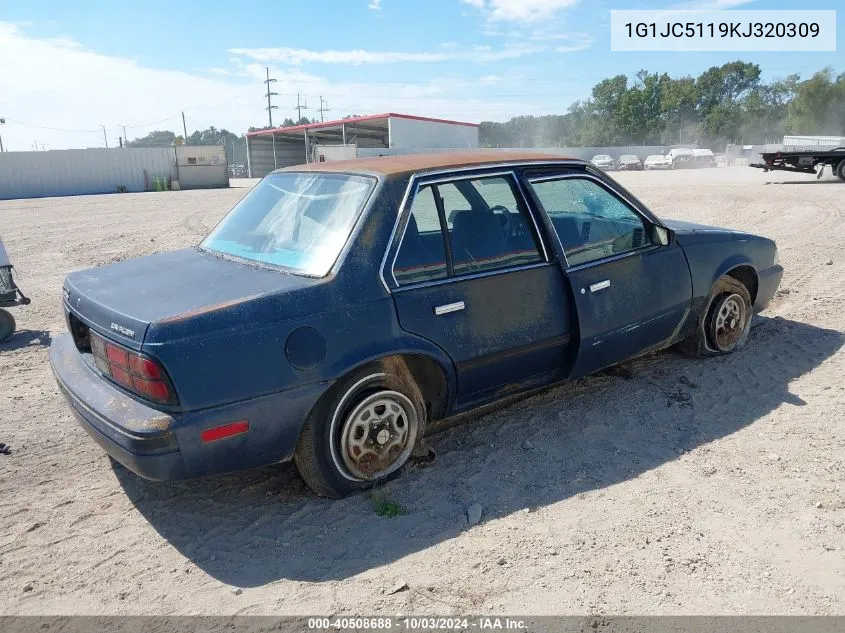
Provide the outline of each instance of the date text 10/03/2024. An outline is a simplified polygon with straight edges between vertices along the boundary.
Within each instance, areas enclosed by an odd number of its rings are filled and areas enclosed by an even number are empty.
[[[395,618],[387,617],[364,618],[360,617],[318,618],[308,618],[307,626],[309,630],[318,631],[368,630],[372,631],[385,630],[428,631],[437,630],[451,631],[482,630],[501,630],[522,631],[526,630],[526,624],[524,620],[506,617],[399,617]]]

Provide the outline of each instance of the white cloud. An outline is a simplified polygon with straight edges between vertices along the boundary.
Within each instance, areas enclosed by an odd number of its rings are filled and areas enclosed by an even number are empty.
[[[275,48],[238,48],[228,49],[230,54],[264,63],[272,62],[293,65],[300,65],[307,62],[329,64],[341,64],[352,65],[398,63],[428,63],[452,61],[489,62],[516,58],[545,51],[547,47],[533,44],[510,45],[495,51],[489,46],[475,46],[472,50],[462,51],[449,48],[436,52],[406,52],[354,50],[325,50],[321,51],[283,47]]]
[[[440,78],[422,82],[381,82],[377,79],[335,81],[291,66],[284,67],[243,55],[237,59],[252,60],[223,69],[229,76],[208,68],[191,72],[146,67],[133,60],[101,54],[68,39],[45,39],[30,36],[17,25],[0,22],[0,114],[8,121],[0,130],[4,144],[11,151],[28,151],[34,142],[52,149],[75,147],[103,147],[102,125],[106,125],[109,145],[114,147],[125,123],[130,138],[140,137],[155,129],[168,129],[181,133],[181,110],[188,118],[188,132],[212,125],[239,132],[267,121],[263,66],[270,65],[271,76],[277,78],[274,121],[295,116],[296,92],[304,94],[312,108],[304,113],[315,117],[314,104],[320,94],[331,102],[334,116],[392,111],[470,121],[489,119],[502,120],[521,113],[547,113],[553,109],[540,99],[523,96],[492,98],[484,95],[483,87],[497,83],[491,75],[477,79]],[[511,50],[507,51],[444,51],[476,60],[504,54],[526,54]]]
[[[472,6],[482,11],[487,19],[491,21],[504,21],[537,22],[550,19],[561,10],[573,8],[580,0],[460,0],[464,3]]]
[[[381,4],[382,0],[370,0],[370,3],[368,4],[368,8],[374,11],[380,11],[382,7]]]

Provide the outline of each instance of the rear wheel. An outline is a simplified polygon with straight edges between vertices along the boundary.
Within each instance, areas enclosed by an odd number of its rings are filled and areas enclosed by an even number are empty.
[[[12,336],[16,328],[16,323],[12,314],[5,310],[0,309],[0,343],[4,342]]]
[[[730,353],[742,347],[747,340],[753,315],[753,308],[750,294],[746,286],[733,277],[723,276],[714,285],[709,297],[706,310],[695,332],[680,343],[679,348],[688,355],[695,357],[712,356]]]
[[[319,495],[338,498],[355,491],[367,489],[396,475],[407,462],[418,440],[424,434],[426,411],[421,394],[402,359],[389,359],[381,363],[370,365],[351,374],[336,385],[312,411],[302,430],[294,456],[294,461],[303,479]]]
[[[840,180],[845,181],[845,160],[842,160],[835,169],[836,174]]]

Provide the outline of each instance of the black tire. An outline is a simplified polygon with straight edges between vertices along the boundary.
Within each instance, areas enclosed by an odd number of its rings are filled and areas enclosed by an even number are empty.
[[[416,444],[424,434],[426,421],[426,408],[420,391],[402,359],[393,357],[358,369],[337,383],[311,411],[301,432],[294,455],[294,462],[301,476],[314,492],[325,497],[340,498],[354,492],[371,488],[398,475],[406,464]],[[360,421],[362,407],[372,406],[376,414],[383,398],[401,410],[392,424],[377,419],[373,426],[367,425],[368,433],[357,438],[353,437],[366,423]],[[356,462],[350,443],[368,443],[378,450],[389,441],[391,454],[380,464]],[[396,454],[393,430],[404,425],[406,432],[405,438]],[[391,427],[389,439],[381,440],[382,433]],[[374,473],[369,470],[382,465],[386,467]],[[369,450],[365,455],[376,455],[376,450]]]
[[[742,347],[747,340],[753,315],[753,308],[750,293],[744,284],[731,276],[722,276],[714,285],[707,301],[703,316],[692,333],[677,346],[687,356],[696,357],[716,356],[731,353]]]
[[[16,323],[12,314],[5,310],[0,309],[0,343],[2,343],[9,339],[15,331],[16,327]]]
[[[845,181],[845,160],[842,160],[835,168],[835,173],[840,180]]]

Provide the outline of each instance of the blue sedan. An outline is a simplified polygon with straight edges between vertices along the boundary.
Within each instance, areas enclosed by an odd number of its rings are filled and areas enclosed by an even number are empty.
[[[765,309],[783,276],[775,243],[763,237],[701,225],[659,219],[634,196],[590,163],[533,153],[513,154],[491,152],[403,156],[320,163],[274,171],[246,195],[199,246],[125,261],[67,275],[63,303],[69,333],[54,338],[49,355],[59,385],[80,423],[111,457],[143,477],[165,481],[293,460],[305,480],[317,494],[339,497],[394,476],[424,447],[423,436],[433,421],[590,373],[643,354],[674,345],[696,357],[731,353],[746,343],[753,313]]]

